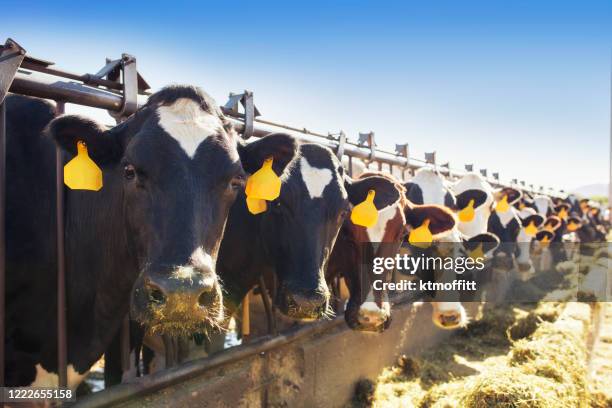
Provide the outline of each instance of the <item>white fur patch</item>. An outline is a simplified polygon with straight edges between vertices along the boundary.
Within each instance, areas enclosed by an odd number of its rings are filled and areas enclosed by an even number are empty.
[[[470,222],[463,222],[459,220],[458,225],[459,230],[468,238],[474,237],[479,234],[487,232],[487,226],[490,213],[490,208],[493,201],[493,190],[491,186],[480,174],[474,173],[468,173],[452,186],[452,189],[455,194],[459,194],[469,190],[479,190],[483,191],[488,195],[485,201],[482,205],[475,209],[475,214],[474,219]]]
[[[427,168],[423,168],[418,170],[410,181],[411,182],[419,186],[421,190],[423,199],[423,204],[432,204],[445,205],[445,197],[447,190],[444,184],[444,181],[442,177],[431,169]]]
[[[310,165],[304,156],[300,158],[300,169],[302,177],[311,199],[317,198],[321,198],[324,190],[327,185],[329,185],[333,178],[332,170],[325,168],[317,168]]]
[[[542,215],[543,217],[547,217],[547,213],[549,208],[552,208],[552,201],[549,197],[539,195],[541,196],[538,196],[534,197],[534,203],[537,209],[538,214]]]
[[[513,208],[509,208],[506,212],[495,212],[498,216],[503,227],[506,227],[511,220],[515,218],[515,213]]]
[[[390,315],[390,305],[387,292],[383,292],[382,307],[379,307],[376,303],[371,289],[364,303],[361,304],[359,310],[359,317],[368,317],[370,323],[377,325],[383,324]]]
[[[157,111],[160,126],[171,136],[178,141],[181,146],[190,157],[193,157],[199,145],[210,136],[217,135],[222,128],[222,121],[216,116],[206,112],[194,101],[188,98],[181,98],[169,106],[158,106]]]
[[[55,388],[59,387],[59,379],[58,374],[45,370],[40,364],[36,364],[36,378],[30,385],[30,387],[50,388]],[[74,368],[72,364],[69,364],[67,368],[67,384],[69,388],[75,390],[88,373],[88,371],[82,374],[78,373]]]
[[[387,224],[390,220],[394,218],[399,210],[397,205],[393,204],[393,205],[388,206],[379,211],[379,215],[377,223],[373,227],[369,227],[366,231],[370,242],[377,243],[382,242],[385,234]]]
[[[433,320],[434,324],[438,327],[446,330],[453,329],[460,327],[464,327],[468,322],[467,314],[464,308],[460,302],[432,302],[433,310]],[[456,323],[452,325],[445,325],[441,323],[440,316],[443,315],[449,316],[454,315],[456,318]]]

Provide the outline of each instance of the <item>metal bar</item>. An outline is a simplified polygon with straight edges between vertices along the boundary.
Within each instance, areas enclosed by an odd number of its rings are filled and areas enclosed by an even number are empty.
[[[190,361],[180,365],[170,370],[166,370],[150,375],[142,377],[130,382],[114,386],[100,393],[95,393],[80,399],[76,402],[75,407],[98,407],[115,406],[121,403],[174,384],[186,381],[212,369],[248,358],[293,342],[302,338],[329,330],[336,326],[345,324],[343,316],[330,320],[314,322],[306,326],[302,326],[274,337],[267,336],[256,340],[249,344],[233,348],[206,358]]]
[[[63,82],[51,77],[46,78],[39,74],[18,72],[10,89],[11,92],[32,96],[50,99],[57,99],[72,103],[100,108],[113,111],[120,111],[123,103],[123,97],[113,92],[87,86],[83,84]],[[253,135],[259,137],[267,135],[268,133],[282,131],[294,136],[300,140],[322,144],[336,151],[339,143],[335,140],[330,140],[328,135],[315,132],[305,129],[301,129],[258,118],[254,119]],[[400,166],[413,170],[420,169],[422,161],[399,156],[392,152],[375,149],[375,161]],[[344,146],[346,155],[368,161],[372,159],[372,149],[365,146],[360,146],[347,141]],[[236,113],[230,110],[221,108],[240,133],[244,128],[244,114]],[[465,172],[455,171],[456,175],[461,176]]]
[[[0,365],[0,387],[5,386],[5,374],[4,370],[5,364],[5,304],[5,274],[6,270],[5,265],[5,215],[6,193],[6,136],[6,107],[4,102],[0,102]]]
[[[120,331],[120,351],[121,365],[123,372],[127,372],[130,368],[131,364],[130,355],[131,344],[130,337],[130,326],[129,313],[122,319],[122,325]]]
[[[80,75],[57,69],[33,63],[26,60],[21,64],[21,68],[23,68],[42,73],[68,79],[80,81],[87,85],[102,86],[110,89],[122,91],[122,84],[118,82],[99,78],[92,74],[86,74]]]
[[[82,84],[58,81],[56,78],[35,73],[31,73],[17,72],[14,80],[10,88],[10,92],[25,95],[56,100],[62,100],[66,102],[109,110],[118,111],[122,108],[123,99],[121,95],[108,91],[97,88],[93,88]]]
[[[58,367],[59,387],[67,387],[67,341],[66,300],[65,252],[64,231],[64,192],[63,169],[63,153],[60,147],[56,146],[56,218],[57,262],[57,327]],[[58,114],[64,114],[64,102],[58,102],[56,110]]]
[[[259,284],[260,292],[266,315],[267,320],[267,324],[268,334],[275,335],[277,334],[276,317],[272,308],[270,296],[267,289],[263,276],[260,276],[259,280]]]
[[[250,338],[250,294],[250,290],[244,297],[242,303],[241,312],[242,310],[241,317],[241,328],[242,338],[244,342],[248,342]]]

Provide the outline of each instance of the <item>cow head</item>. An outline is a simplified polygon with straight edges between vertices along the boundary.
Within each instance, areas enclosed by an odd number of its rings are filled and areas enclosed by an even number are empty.
[[[452,189],[456,196],[457,203],[456,208],[459,220],[458,227],[459,231],[465,235],[471,237],[486,232],[488,219],[491,212],[491,207],[493,203],[493,191],[490,185],[480,174],[474,173],[468,173],[453,185]]]
[[[279,285],[275,301],[280,311],[290,317],[300,319],[317,319],[329,314],[329,292],[324,277],[324,272],[332,248],[342,222],[349,209],[346,189],[343,184],[343,175],[340,164],[329,149],[313,144],[301,144],[298,153],[282,172],[274,171],[281,176],[282,184],[279,197],[267,204],[267,209],[260,214],[254,216],[259,224],[260,239],[269,259],[273,261]],[[246,169],[250,174],[261,166],[260,162]]]
[[[374,281],[389,282],[393,270],[385,270],[376,274],[372,267],[374,258],[392,258],[397,254],[402,243],[408,234],[428,220],[430,230],[435,236],[454,228],[455,220],[449,209],[434,205],[414,205],[404,198],[405,190],[392,176],[380,174],[366,173],[361,176],[359,182],[371,181],[373,182],[390,181],[394,184],[399,195],[396,201],[383,207],[379,212],[380,216],[375,226],[367,228],[346,221],[342,228],[341,236],[334,249],[334,254],[342,258],[345,279],[350,291],[350,297],[345,310],[345,319],[350,327],[354,329],[379,332],[387,328],[390,322],[390,307],[387,291],[374,285]],[[361,270],[365,266],[368,270]]]
[[[163,89],[150,97],[146,105],[124,122],[108,130],[89,120],[74,116],[65,116],[55,119],[48,129],[59,146],[74,155],[78,140],[85,143],[91,157],[103,169],[104,197],[110,197],[108,205],[121,208],[123,231],[118,231],[134,260],[135,272],[131,303],[132,316],[156,332],[192,330],[207,322],[216,322],[222,317],[221,292],[215,272],[216,255],[230,206],[243,186],[245,177],[237,150],[236,134],[212,98],[200,89],[188,86],[176,86]]]
[[[495,235],[499,238],[501,243],[496,252],[493,262],[493,266],[499,269],[507,271],[511,270],[514,266],[514,256],[516,249],[516,244],[521,228],[521,222],[518,216],[517,211],[513,205],[522,198],[522,193],[516,189],[507,187],[494,192],[495,199],[494,210],[489,217],[487,230]]]

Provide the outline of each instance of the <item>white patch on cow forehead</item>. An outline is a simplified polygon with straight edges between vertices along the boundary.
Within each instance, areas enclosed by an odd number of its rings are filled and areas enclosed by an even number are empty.
[[[329,185],[333,178],[332,170],[325,168],[317,168],[310,165],[305,157],[301,157],[300,162],[300,171],[303,179],[311,199],[322,197],[323,192],[326,186]]]
[[[497,214],[503,227],[506,227],[511,220],[514,219],[515,214],[513,208],[510,208],[508,211],[504,212],[497,212]]]
[[[369,227],[366,231],[370,242],[377,243],[381,243],[385,234],[388,221],[394,218],[399,210],[398,206],[395,204],[388,206],[379,211],[379,215],[377,223],[373,227]]]
[[[190,157],[193,157],[199,145],[210,136],[214,136],[220,132],[223,126],[221,120],[216,116],[204,111],[198,103],[188,98],[180,98],[171,105],[167,106],[158,106],[157,111],[160,126],[172,137],[178,141],[181,146]]]
[[[432,204],[445,205],[445,196],[448,191],[444,184],[444,181],[440,175],[436,173],[431,169],[424,168],[417,171],[413,179],[410,181],[418,186],[421,190],[423,200],[423,204]]]

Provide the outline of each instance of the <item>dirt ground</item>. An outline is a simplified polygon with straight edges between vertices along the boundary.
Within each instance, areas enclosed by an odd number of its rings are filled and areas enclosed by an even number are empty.
[[[479,316],[464,329],[458,330],[443,343],[435,346],[419,356],[399,356],[396,365],[385,369],[375,382],[368,381],[358,384],[353,406],[438,408],[455,407],[575,407],[612,408],[612,303],[542,302],[538,304],[505,304],[494,306],[483,305]],[[589,341],[581,341],[589,335],[583,327],[592,327],[595,307],[599,311],[598,316],[603,320],[599,334],[589,351]],[[583,310],[570,323],[559,325],[558,316],[567,314],[568,308]],[[590,365],[585,364],[590,355]]]

